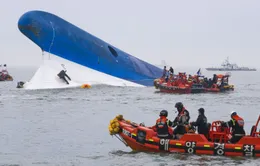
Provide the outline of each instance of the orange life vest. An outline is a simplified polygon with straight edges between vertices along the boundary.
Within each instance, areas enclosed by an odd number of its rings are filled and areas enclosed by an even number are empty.
[[[166,117],[162,116],[158,119],[157,119],[156,123],[155,128],[157,132],[158,137],[159,136],[163,136],[161,137],[166,136],[169,134],[172,135],[173,133],[173,131],[171,127],[169,127],[169,121]]]
[[[240,117],[237,115],[235,115],[231,118],[233,118],[232,121],[234,126],[235,126],[235,122],[237,122],[237,124],[241,127],[245,126],[244,125],[244,120]]]

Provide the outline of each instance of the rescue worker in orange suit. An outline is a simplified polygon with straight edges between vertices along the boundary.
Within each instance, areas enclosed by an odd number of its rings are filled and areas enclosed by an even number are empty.
[[[175,108],[177,108],[178,114],[174,121],[173,122],[172,128],[173,127],[178,126],[174,129],[173,133],[174,135],[175,136],[173,137],[178,139],[178,136],[180,136],[186,133],[187,133],[186,126],[186,124],[187,126],[190,118],[189,113],[185,108],[181,102],[178,102],[175,104]]]
[[[162,110],[160,113],[159,117],[161,118],[157,119],[156,123],[152,128],[153,130],[157,132],[157,136],[160,138],[171,139],[173,135],[173,129],[169,126],[172,126],[172,122],[171,121],[167,119],[168,113],[166,110]]]
[[[195,122],[191,122],[190,125],[193,126],[197,126],[198,130],[198,133],[201,134],[205,135],[206,139],[208,136],[208,129],[209,131],[208,127],[207,118],[205,115],[205,111],[204,108],[200,108],[199,110],[198,108],[198,112],[199,114],[197,120]]]
[[[244,120],[240,117],[238,116],[236,112],[232,111],[234,112],[231,112],[231,120],[227,122],[222,122],[222,126],[227,127],[231,127],[232,129],[232,137],[229,141],[229,143],[235,143],[239,141],[244,135],[245,137],[244,124]]]

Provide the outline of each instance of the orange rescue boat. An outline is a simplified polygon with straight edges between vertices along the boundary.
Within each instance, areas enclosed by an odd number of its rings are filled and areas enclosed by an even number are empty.
[[[109,130],[111,135],[114,135],[127,146],[136,151],[151,152],[173,152],[193,154],[217,155],[220,156],[245,156],[260,157],[260,131],[257,133],[257,127],[260,122],[260,115],[257,122],[252,128],[250,135],[245,136],[240,139],[240,141],[235,144],[228,143],[230,136],[230,128],[226,128],[222,127],[220,121],[216,121],[212,123],[208,134],[207,138],[203,135],[199,134],[191,133],[184,134],[179,140],[173,139],[161,139],[157,137],[157,133],[150,128],[140,124],[140,125],[130,121],[124,119],[122,115],[118,115],[116,118],[110,121]]]

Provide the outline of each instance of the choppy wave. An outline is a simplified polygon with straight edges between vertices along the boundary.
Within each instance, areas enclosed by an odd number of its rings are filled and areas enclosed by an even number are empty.
[[[0,106],[1,115],[0,118],[1,127],[0,134],[0,165],[10,166],[37,165],[113,165],[157,165],[161,166],[176,165],[251,165],[259,165],[260,159],[237,157],[233,158],[201,155],[201,156],[181,154],[149,153],[133,152],[118,140],[108,134],[108,122],[118,114],[122,114],[126,118],[138,123],[143,122],[148,126],[154,124],[160,110],[166,108],[169,112],[169,118],[172,119],[177,115],[174,106],[176,102],[181,101],[190,112],[192,121],[197,118],[197,109],[204,106],[209,121],[218,120],[229,120],[229,113],[234,110],[238,112],[245,120],[247,133],[251,127],[255,122],[260,109],[260,98],[259,94],[260,88],[260,78],[256,78],[254,74],[246,80],[241,79],[241,75],[232,74],[231,82],[235,84],[235,92],[212,94],[187,94],[179,95],[156,93],[153,87],[142,88],[128,87],[116,87],[104,85],[96,85],[88,89],[66,89],[44,90],[24,90],[15,88],[15,82],[7,82],[1,83]]]

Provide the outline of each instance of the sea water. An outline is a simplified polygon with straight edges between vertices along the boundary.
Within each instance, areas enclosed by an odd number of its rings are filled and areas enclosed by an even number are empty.
[[[154,87],[141,88],[139,87],[117,87],[102,85],[96,85],[89,89],[70,89],[48,90],[25,90],[16,88],[17,81],[25,81],[30,79],[38,68],[10,68],[9,71],[14,78],[14,82],[0,82],[0,165],[11,166],[15,165],[20,166],[27,166],[31,165],[40,166],[48,165],[63,166],[83,166],[98,165],[102,166],[109,165],[113,166],[118,165],[126,165],[142,166],[159,165],[159,166],[174,165],[260,165],[260,159],[239,157],[226,157],[199,155],[175,154],[135,153],[114,137],[110,136],[108,130],[109,121],[119,114],[123,114],[124,118],[139,123],[144,122],[146,126],[150,126],[154,125],[156,120],[159,116],[159,112],[163,109],[169,110],[169,119],[174,119],[176,114],[174,106],[176,102],[182,102],[190,113],[191,117],[191,121],[195,121],[198,115],[198,108],[203,107],[209,122],[216,120],[221,120],[226,121],[230,120],[230,111],[236,111],[245,121],[245,129],[248,135],[252,125],[254,125],[260,113],[260,72],[233,72],[229,82],[235,85],[235,91],[226,93],[186,94],[181,95],[156,93]],[[210,77],[215,73],[204,71],[203,74]],[[190,70],[191,74],[195,74],[197,70]],[[188,71],[184,69],[179,71]]]

